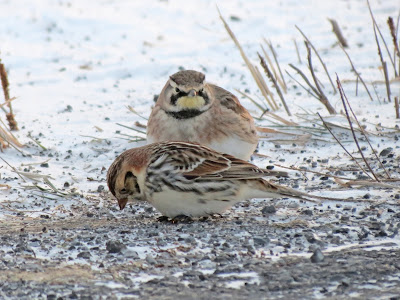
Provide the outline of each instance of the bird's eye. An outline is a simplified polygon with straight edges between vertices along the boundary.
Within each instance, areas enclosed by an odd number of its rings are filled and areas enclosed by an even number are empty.
[[[176,87],[175,90],[175,92],[179,93],[180,91],[180,89]]]

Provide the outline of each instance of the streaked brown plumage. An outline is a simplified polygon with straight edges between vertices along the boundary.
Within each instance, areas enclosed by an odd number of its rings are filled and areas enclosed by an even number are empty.
[[[120,208],[124,208],[129,200],[146,200],[165,216],[174,217],[181,215],[193,217],[205,216],[217,213],[221,213],[239,201],[254,198],[266,198],[286,196],[298,198],[313,197],[295,190],[275,184],[273,184],[262,178],[271,174],[268,170],[261,169],[252,164],[227,154],[222,154],[202,145],[185,142],[163,142],[151,144],[141,147],[128,150],[117,157],[108,170],[107,179],[109,190],[117,198]]]

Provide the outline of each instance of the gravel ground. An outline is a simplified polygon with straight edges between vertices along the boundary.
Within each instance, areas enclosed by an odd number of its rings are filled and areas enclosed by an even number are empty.
[[[121,212],[117,211],[115,201],[108,201],[107,192],[102,194],[106,205],[102,209],[95,205],[79,208],[68,217],[62,218],[43,215],[36,219],[22,218],[0,224],[1,245],[0,250],[0,297],[7,299],[122,299],[126,298],[181,299],[197,298],[202,299],[287,299],[322,298],[341,299],[345,297],[364,299],[397,299],[400,295],[400,253],[398,235],[400,215],[396,206],[387,204],[373,205],[367,203],[327,205],[300,203],[287,199],[276,201],[250,201],[242,203],[233,208],[234,212],[188,223],[159,222],[157,211],[145,204],[137,204]]]
[[[313,53],[313,65],[328,98],[339,114],[330,117],[322,105],[287,75],[288,93],[284,95],[293,115],[289,118],[282,107],[275,113],[285,120],[297,122],[298,126],[286,128],[274,119],[257,120],[257,125],[273,127],[284,132],[263,137],[252,161],[259,166],[280,165],[298,170],[287,170],[291,177],[277,180],[280,184],[321,196],[351,198],[347,201],[302,202],[292,199],[262,199],[241,202],[224,214],[188,223],[161,222],[156,219],[161,215],[146,203],[130,204],[122,213],[107,189],[105,179],[107,169],[119,153],[140,144],[129,141],[144,138],[134,124],[143,125],[150,112],[154,96],[159,93],[169,75],[182,68],[204,71],[209,81],[233,92],[238,89],[256,99],[261,99],[262,95],[219,19],[214,1],[56,1],[0,1],[0,38],[1,58],[9,71],[10,90],[15,114],[21,130],[14,134],[26,146],[20,150],[6,149],[0,155],[8,164],[0,164],[0,299],[288,299],[400,299],[400,201],[400,123],[395,117],[393,102],[388,101],[370,15],[365,1],[268,1],[218,1],[218,6],[253,63],[258,66],[258,53],[265,37],[277,51],[280,66],[303,83],[301,77],[288,66],[290,62],[308,74],[307,51],[295,24],[309,37],[323,58],[333,79],[338,73],[355,113],[368,135],[385,168],[380,165],[362,134],[357,134],[360,146],[370,166],[380,179],[387,178],[386,172],[394,179],[375,183],[354,162],[323,127],[316,113],[320,112],[345,147],[358,161],[362,160],[345,117],[340,114],[343,109],[339,94],[334,94],[321,65]],[[388,16],[397,19],[398,2],[388,1],[370,1],[375,17],[388,43],[392,40],[386,25]],[[337,20],[349,44],[348,53],[373,95],[373,102],[356,78],[332,31],[328,18]],[[385,51],[382,47],[388,65],[392,97],[398,96],[399,86]],[[240,101],[255,116],[260,116],[260,109],[248,99],[240,96]],[[126,106],[131,106],[139,115],[131,113]],[[297,45],[302,61],[298,62]]]

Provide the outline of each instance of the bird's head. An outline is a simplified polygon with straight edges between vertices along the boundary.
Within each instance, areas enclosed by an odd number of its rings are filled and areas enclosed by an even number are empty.
[[[162,106],[168,115],[169,114],[178,119],[185,119],[197,116],[208,110],[211,105],[207,90],[207,86],[204,81],[206,76],[203,73],[191,70],[183,70],[171,75],[164,89],[164,96],[158,100],[163,101]]]
[[[110,192],[115,196],[118,201],[119,206],[121,210],[124,209],[129,200],[142,200],[143,196],[138,180],[139,173],[141,172],[143,163],[141,158],[135,150],[137,150],[134,148],[123,153],[118,157],[116,159],[110,167],[107,174],[107,182]]]

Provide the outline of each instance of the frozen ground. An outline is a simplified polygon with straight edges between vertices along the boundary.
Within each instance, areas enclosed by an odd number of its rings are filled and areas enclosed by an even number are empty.
[[[290,178],[279,182],[320,195],[355,199],[347,202],[302,203],[292,199],[261,199],[242,202],[221,217],[188,224],[164,224],[155,219],[160,215],[147,204],[135,204],[121,212],[107,190],[105,176],[108,167],[119,152],[144,142],[129,142],[130,136],[144,136],[124,126],[133,127],[137,120],[144,125],[147,121],[130,112],[126,106],[132,106],[143,118],[149,115],[154,96],[159,93],[169,75],[181,68],[203,70],[208,80],[232,91],[239,89],[260,100],[260,92],[218,17],[216,3],[252,61],[258,65],[257,54],[264,37],[274,45],[282,68],[303,82],[287,64],[292,63],[306,72],[306,53],[302,38],[295,25],[299,26],[317,48],[333,77],[338,74],[355,113],[370,134],[371,141],[392,178],[399,179],[400,121],[396,120],[393,102],[388,102],[368,8],[365,1],[84,1],[0,1],[0,57],[8,69],[11,95],[18,98],[12,104],[21,130],[15,136],[27,146],[18,151],[9,147],[0,154],[7,163],[0,163],[0,184],[10,186],[0,190],[0,298],[87,299],[136,297],[161,299],[224,298],[394,298],[400,296],[399,183],[395,181],[379,185],[344,185],[351,180],[362,180],[366,177],[320,124],[315,114],[319,112],[327,120],[341,126],[348,126],[343,116],[328,117],[326,109],[285,74],[289,88],[285,98],[294,116],[289,118],[283,108],[274,113],[308,128],[292,130],[299,135],[313,134],[305,146],[297,140],[288,142],[277,136],[262,141],[253,162],[260,166],[277,165],[301,168],[303,173],[289,170]],[[348,53],[372,92],[373,102],[360,84],[355,96],[355,79],[346,56],[338,46],[327,17],[337,21],[349,43]],[[397,0],[371,1],[375,17],[391,49],[391,41],[386,24],[387,16],[398,17],[400,7]],[[340,97],[334,93],[315,56],[313,61],[329,99],[338,112],[342,109]],[[349,151],[360,158],[349,130],[336,127],[335,131]],[[385,176],[365,140],[360,140],[364,152],[377,174]],[[389,62],[392,97],[399,96],[400,87]],[[246,98],[240,99],[255,117],[260,115],[260,110]],[[43,175],[59,192],[50,194],[51,188],[40,177],[38,182],[30,180],[35,175]],[[259,125],[273,126],[270,117],[257,121]],[[302,61],[298,61],[293,38],[297,43]],[[19,177],[12,168],[29,175]],[[336,180],[325,173],[342,177]]]

